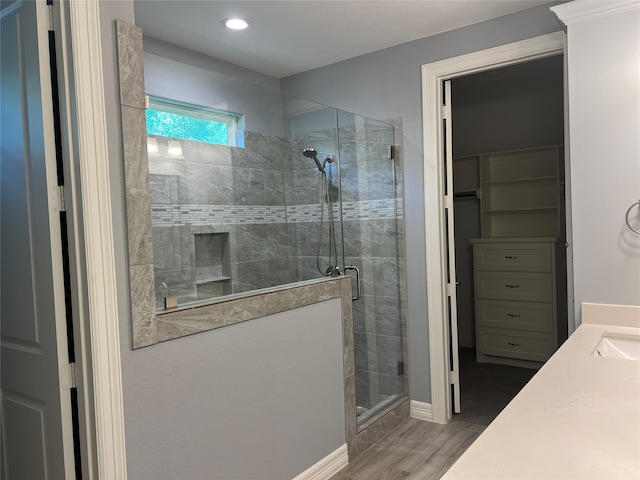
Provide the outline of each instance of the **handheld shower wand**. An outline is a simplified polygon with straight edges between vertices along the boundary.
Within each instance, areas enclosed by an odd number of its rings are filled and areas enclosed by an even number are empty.
[[[319,171],[323,172],[324,170],[324,166],[322,165],[317,157],[317,150],[316,150],[312,148],[306,148],[303,150],[303,154],[305,157],[313,159],[319,170]]]
[[[334,163],[334,157],[330,154],[321,163],[317,157],[318,151],[313,148],[306,148],[302,151],[304,156],[312,159],[315,163],[320,173],[320,216],[318,242],[316,260],[318,271],[325,276],[337,276],[343,274],[337,264],[338,260],[338,256],[336,240],[336,232],[334,227],[333,208],[329,194],[329,190],[331,183],[331,170],[328,177],[325,167],[327,163]],[[327,221],[329,230],[328,246],[329,251],[328,253],[330,265],[325,269],[321,268],[320,261],[320,252],[323,238],[322,237],[323,225],[325,221],[324,215],[325,203],[327,208],[328,217]]]
[[[326,163],[334,163],[334,157],[330,155],[326,157],[322,164],[317,157],[317,150],[312,148],[306,148],[303,150],[303,154],[305,157],[313,159],[317,167],[320,172],[324,172],[325,170]]]

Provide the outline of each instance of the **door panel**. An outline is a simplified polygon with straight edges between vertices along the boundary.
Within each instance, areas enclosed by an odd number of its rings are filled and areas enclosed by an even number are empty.
[[[445,193],[445,222],[447,257],[448,285],[448,309],[450,349],[450,378],[453,396],[453,413],[461,413],[461,398],[459,374],[458,327],[456,279],[455,244],[454,228],[455,224],[453,200],[454,196],[453,177],[453,152],[451,107],[452,103],[451,92],[451,81],[444,81],[444,103],[445,107],[444,124],[444,140],[445,150],[444,155],[446,184],[444,189]]]
[[[1,231],[1,353],[3,478],[74,478],[70,390],[60,390],[59,369],[66,361],[66,330],[64,308],[64,290],[61,261],[59,213],[49,207],[49,192],[57,192],[56,172],[48,49],[48,12],[45,2],[27,1],[4,5],[1,15],[1,150]],[[60,348],[62,359],[57,358]]]

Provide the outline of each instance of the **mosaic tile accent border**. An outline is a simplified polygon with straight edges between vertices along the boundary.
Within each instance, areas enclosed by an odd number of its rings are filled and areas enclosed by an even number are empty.
[[[320,204],[297,205],[285,207],[281,206],[247,205],[243,206],[233,205],[181,205],[151,204],[152,222],[153,227],[174,226],[195,226],[218,225],[295,223],[316,222],[320,220]],[[373,200],[353,202],[343,202],[342,220],[349,221],[375,219],[403,218],[403,202],[401,198],[391,199]],[[338,209],[338,204],[334,204],[334,208]]]
[[[152,223],[153,227],[170,226],[203,226],[210,225],[259,224],[286,223],[287,215],[285,206],[251,206],[223,205],[179,205],[151,204]]]
[[[343,219],[347,221],[355,220],[376,219],[384,219],[403,218],[403,198],[375,200],[352,202],[343,202]]]

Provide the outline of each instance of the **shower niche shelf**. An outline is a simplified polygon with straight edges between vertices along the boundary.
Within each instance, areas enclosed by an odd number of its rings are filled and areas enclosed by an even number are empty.
[[[195,259],[195,280],[196,292],[198,300],[217,297],[232,293],[229,232],[222,233],[203,233],[194,235]]]

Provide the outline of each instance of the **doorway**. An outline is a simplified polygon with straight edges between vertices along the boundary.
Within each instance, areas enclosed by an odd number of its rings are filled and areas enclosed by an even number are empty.
[[[458,322],[450,322],[451,304],[455,305],[455,287],[449,281],[455,282],[455,275],[448,274],[446,219],[451,216],[453,208],[453,195],[445,196],[447,192],[445,185],[446,173],[444,165],[445,151],[444,133],[446,129],[444,119],[448,116],[449,106],[442,104],[445,81],[484,71],[563,54],[564,37],[563,33],[556,33],[434,63],[423,66],[423,76],[425,140],[425,204],[427,235],[427,264],[428,310],[432,397],[432,420],[443,424],[451,419],[453,414],[452,399],[459,390],[458,371],[451,368],[458,360],[455,330]],[[563,322],[572,331],[572,319],[567,322]],[[570,239],[570,228],[566,229]],[[570,260],[570,247],[567,253]],[[570,287],[570,281],[565,283]]]
[[[545,301],[534,301],[522,292],[507,294],[525,303],[519,303],[499,292],[485,292],[479,283],[474,290],[474,281],[485,282],[484,275],[495,274],[508,278],[514,273],[510,265],[480,265],[477,257],[488,253],[495,255],[504,250],[511,263],[518,263],[516,271],[535,270],[540,279],[547,278],[548,286],[565,284],[564,237],[564,216],[559,214],[564,204],[563,158],[564,128],[563,101],[563,55],[556,55],[455,78],[451,81],[453,196],[458,346],[461,409],[454,419],[487,426],[530,379],[542,361],[555,350],[565,337],[564,328],[557,329],[557,318],[566,318],[564,288],[554,288],[555,294]],[[550,274],[539,273],[545,266],[524,264],[515,251],[528,255],[543,248],[549,253],[553,244],[553,260],[543,255]],[[553,240],[545,245],[541,236]],[[505,346],[513,351],[497,351]]]

